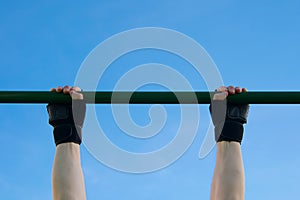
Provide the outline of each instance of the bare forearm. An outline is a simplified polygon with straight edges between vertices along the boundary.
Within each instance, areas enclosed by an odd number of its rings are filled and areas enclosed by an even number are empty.
[[[223,199],[240,200],[244,199],[244,169],[240,144],[236,142],[224,142],[226,141],[217,143],[217,157],[215,171],[213,180],[211,200],[219,199],[217,200]]]
[[[66,200],[70,199],[75,200],[81,200],[85,199],[85,191],[83,175],[81,167],[80,158],[80,145],[73,143],[64,143],[56,146],[56,152],[53,169],[53,200]]]

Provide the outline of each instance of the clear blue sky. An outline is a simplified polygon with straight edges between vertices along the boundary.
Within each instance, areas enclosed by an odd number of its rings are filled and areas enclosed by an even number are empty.
[[[204,1],[189,0],[185,1],[80,1],[22,1],[1,1],[0,6],[0,70],[0,90],[45,90],[58,85],[73,84],[78,70],[84,59],[94,47],[112,35],[133,28],[153,26],[173,29],[181,32],[193,38],[205,48],[218,66],[225,84],[244,86],[251,90],[299,90],[300,62],[299,58],[300,46],[300,2],[295,0],[283,1],[240,1],[236,0]],[[299,119],[300,107],[296,105],[252,105],[242,147],[246,176],[246,199],[255,199],[260,200],[299,199],[300,161],[299,153],[300,149]],[[203,140],[209,121],[208,106],[204,105],[199,107],[201,112],[201,121],[195,140],[186,153],[177,161],[167,168],[149,174],[127,174],[109,168],[99,162],[82,145],[82,165],[85,176],[88,199],[140,199],[145,200],[164,199],[209,199],[209,194],[215,159],[215,148],[203,161],[198,158],[199,149]],[[51,199],[51,171],[55,150],[52,134],[52,128],[47,124],[48,117],[44,105],[9,105],[0,105],[1,142],[0,151],[0,188],[1,198],[6,200],[17,199]],[[125,56],[113,64],[100,84],[99,89],[111,90],[121,73],[119,68],[124,65],[129,69],[143,63],[154,62],[166,64],[181,72],[197,90],[206,90],[202,79],[192,73],[190,66],[178,58],[159,55],[158,51],[145,51]],[[154,141],[132,141],[114,126],[110,118],[110,106],[97,106],[98,117],[105,116],[104,124],[105,132],[112,141],[128,150],[140,152],[144,151],[143,142],[147,145],[147,150],[154,150],[158,144]],[[149,120],[147,113],[148,106],[132,107],[133,120],[142,125],[148,124]],[[161,134],[173,132],[172,125],[177,126],[179,119],[172,116],[167,122],[168,127]],[[178,106],[167,106],[167,110],[176,114]],[[162,136],[159,145],[167,142],[171,135]]]

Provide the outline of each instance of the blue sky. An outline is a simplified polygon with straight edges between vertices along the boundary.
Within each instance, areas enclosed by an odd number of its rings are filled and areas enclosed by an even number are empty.
[[[0,58],[0,90],[46,90],[54,86],[67,84],[72,85],[81,64],[90,51],[101,42],[113,35],[129,29],[143,27],[162,27],[176,30],[190,36],[204,47],[217,65],[225,84],[244,86],[251,90],[299,90],[300,63],[298,56],[300,49],[300,3],[296,1],[251,1],[247,2],[234,0],[206,1],[137,1],[126,1],[5,1],[0,2]],[[246,199],[299,199],[298,194],[300,176],[299,139],[299,119],[300,107],[296,105],[252,105],[242,147],[246,176]],[[109,168],[97,161],[82,144],[82,165],[85,176],[88,199],[144,199],[208,199],[215,160],[215,148],[205,159],[199,160],[198,155],[210,118],[207,105],[200,105],[201,119],[196,138],[191,146],[180,159],[168,167],[159,171],[146,174],[127,174]],[[0,157],[0,190],[2,199],[51,199],[51,171],[55,150],[52,135],[52,128],[47,124],[48,117],[44,105],[6,105],[0,105],[1,136]],[[181,59],[163,52],[147,50],[149,51],[133,52],[124,56],[112,64],[98,86],[98,90],[112,90],[119,77],[128,70],[140,64],[152,62],[162,63],[172,67],[184,75],[197,90],[206,90],[203,79],[193,71],[192,67]],[[102,121],[105,132],[112,141],[127,150],[141,152],[154,149],[167,143],[173,136],[174,129],[179,123],[177,106],[166,106],[166,110],[171,113],[161,135],[147,140],[137,141],[123,134],[115,125],[111,117],[109,105],[97,106],[97,114]],[[143,106],[130,106],[135,122],[143,126],[150,122],[147,113],[149,105]],[[157,86],[151,86],[150,89],[162,89]]]

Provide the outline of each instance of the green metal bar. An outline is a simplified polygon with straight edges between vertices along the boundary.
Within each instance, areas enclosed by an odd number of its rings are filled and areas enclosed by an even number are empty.
[[[106,104],[177,104],[210,104],[210,95],[212,95],[216,92],[132,92],[101,92],[82,92],[87,103]],[[255,91],[233,95],[228,97],[228,101],[234,103],[264,104],[300,104],[300,91],[265,91],[253,92]],[[0,103],[71,103],[71,96],[60,93],[40,91],[0,91]],[[195,101],[195,94],[197,99]]]

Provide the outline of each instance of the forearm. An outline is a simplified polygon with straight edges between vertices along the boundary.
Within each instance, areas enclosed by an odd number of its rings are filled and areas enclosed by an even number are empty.
[[[241,148],[240,146],[243,138],[244,130],[244,124],[246,124],[249,110],[249,104],[240,104],[228,103],[226,99],[228,95],[232,95],[244,92],[248,92],[246,88],[235,87],[231,86],[228,87],[222,86],[217,89],[217,93],[213,96],[213,101],[210,106],[210,111],[215,128],[215,139],[217,143],[217,150],[216,163],[211,190],[211,200],[244,200],[244,170],[242,158]]]
[[[222,142],[217,142],[217,155],[215,171],[213,179],[211,200],[220,200],[225,199],[236,200],[240,200],[244,199],[244,168],[242,159],[242,155],[240,145],[238,142]]]
[[[81,200],[85,199],[85,189],[83,175],[80,160],[80,145],[73,143],[64,143],[56,146],[56,153],[53,168],[52,184],[53,188],[53,200]]]

